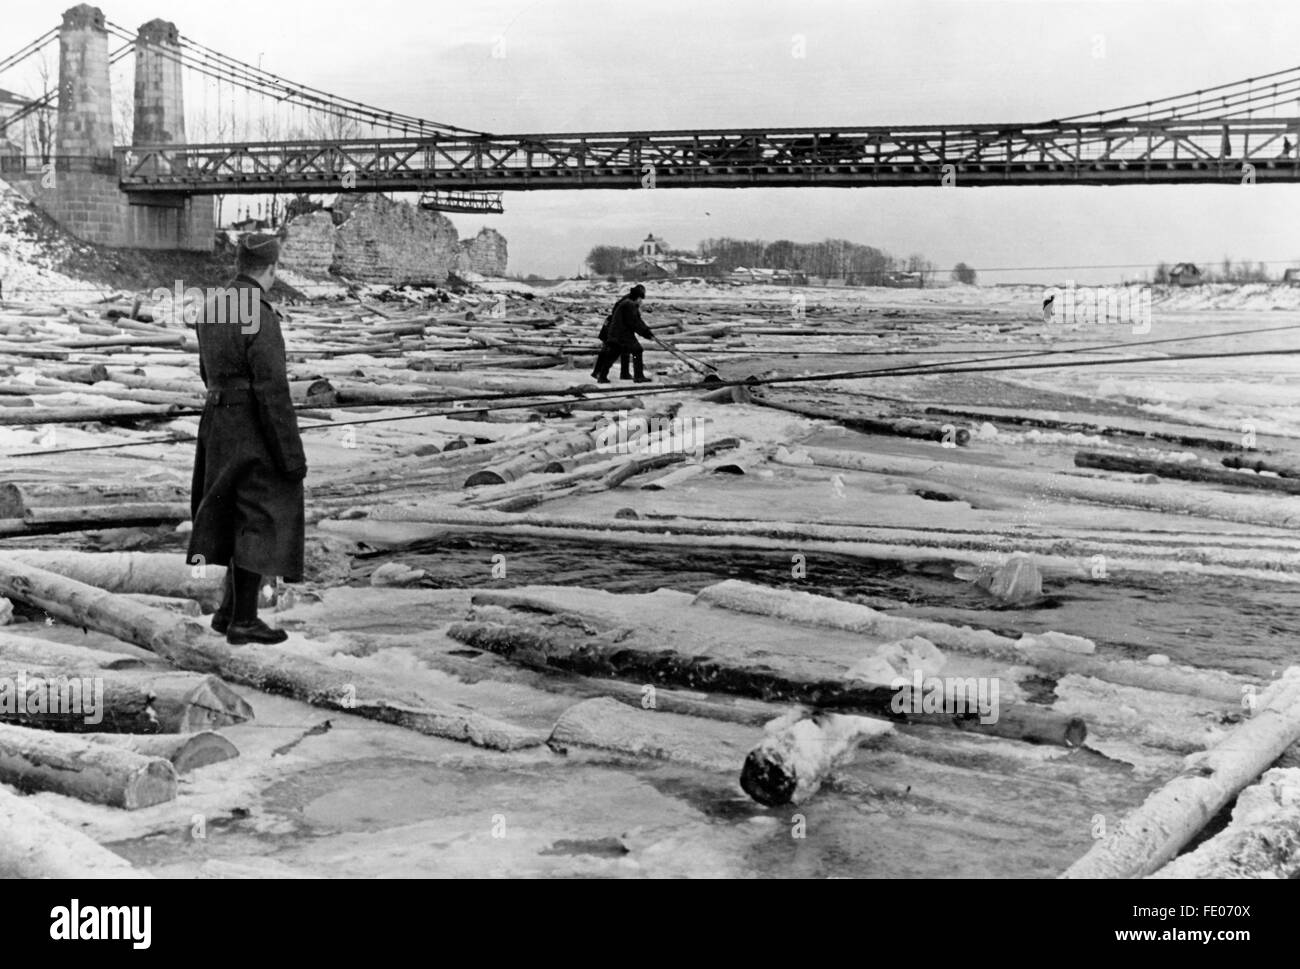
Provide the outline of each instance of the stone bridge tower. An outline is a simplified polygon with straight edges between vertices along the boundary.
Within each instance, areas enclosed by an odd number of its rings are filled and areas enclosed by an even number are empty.
[[[107,32],[103,11],[86,3],[65,10],[59,36],[59,99],[54,160],[45,170],[8,178],[12,186],[81,240],[107,246],[211,251],[214,246],[214,203],[210,197],[175,194],[132,197],[119,189],[119,168],[124,159],[115,150]],[[154,19],[140,28],[135,43],[135,65],[133,145],[185,143],[179,35],[174,24]]]

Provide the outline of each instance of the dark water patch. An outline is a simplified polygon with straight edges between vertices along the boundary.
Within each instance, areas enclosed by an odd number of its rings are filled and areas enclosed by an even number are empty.
[[[798,546],[792,542],[790,552],[693,546],[687,549],[640,543],[632,536],[620,546],[551,537],[540,539],[468,534],[358,556],[353,584],[366,584],[369,574],[385,561],[397,560],[430,573],[427,586],[456,588],[513,587],[536,584],[581,586],[619,593],[640,593],[665,588],[691,593],[728,578],[851,601],[896,614],[972,626],[1015,638],[1023,633],[1064,632],[1092,639],[1102,650],[1141,660],[1160,652],[1177,662],[1267,677],[1297,661],[1296,633],[1300,628],[1300,591],[1281,583],[1187,573],[1114,575],[1107,579],[1049,580],[1044,599],[1030,608],[1001,603],[974,584],[954,578],[952,562],[875,560],[820,552],[806,555],[802,578],[791,559]],[[492,578],[494,555],[504,555],[506,576]]]
[[[610,858],[618,858],[629,854],[629,850],[619,839],[611,837],[597,839],[579,840],[560,839],[538,853],[542,855],[583,855]]]

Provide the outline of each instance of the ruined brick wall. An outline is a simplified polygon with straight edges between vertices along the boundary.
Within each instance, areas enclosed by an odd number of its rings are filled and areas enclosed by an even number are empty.
[[[474,238],[461,242],[462,257],[459,261],[460,266],[485,276],[505,277],[508,257],[506,238],[494,229],[483,227]]]
[[[294,217],[287,225],[288,237],[282,248],[282,262],[289,269],[314,274],[324,274],[330,272],[335,262],[336,229],[330,211],[319,210]]]
[[[362,281],[390,284],[444,282],[455,267],[460,248],[456,227],[441,213],[421,210],[404,202],[394,202],[381,195],[366,194],[342,198],[336,208],[335,269],[346,277]]]
[[[409,283],[445,283],[449,273],[475,272],[487,276],[505,276],[508,244],[498,231],[484,227],[473,239],[460,241],[454,225],[444,214],[422,210],[404,202],[393,202],[381,195],[361,194],[342,197],[332,213],[324,210],[298,215],[287,223],[288,239],[281,253],[286,268],[314,274],[334,273],[352,280],[390,285]]]

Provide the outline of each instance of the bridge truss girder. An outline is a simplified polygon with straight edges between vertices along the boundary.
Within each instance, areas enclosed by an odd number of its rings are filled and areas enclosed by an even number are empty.
[[[1300,176],[1300,118],[1079,124],[944,126],[599,133],[491,136],[439,135],[412,139],[253,143],[234,145],[141,146],[117,149],[121,188],[132,193],[241,194],[280,192],[601,189],[792,186],[844,186],[1183,183],[1299,180]]]

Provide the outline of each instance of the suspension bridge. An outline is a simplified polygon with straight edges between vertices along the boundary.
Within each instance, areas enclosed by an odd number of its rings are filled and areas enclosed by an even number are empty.
[[[1180,184],[1294,181],[1300,178],[1300,67],[1119,108],[1031,123],[498,134],[394,112],[297,83],[185,37],[171,24],[157,19],[132,32],[106,19],[100,10],[83,4],[64,13],[63,23],[0,61],[0,79],[58,43],[59,78],[0,124],[0,175],[20,186],[69,174],[77,191],[90,179],[111,180],[119,208],[188,211],[189,233],[202,235],[200,196],[396,191],[422,192],[422,207],[448,211],[501,212],[504,191],[683,188]],[[61,207],[58,188],[44,199],[55,215],[94,235],[112,232],[93,205]],[[167,218],[137,219],[135,244],[151,244],[152,234],[177,235]],[[132,128],[129,144],[114,138],[114,122]],[[113,91],[134,90],[131,102],[113,104]]]

